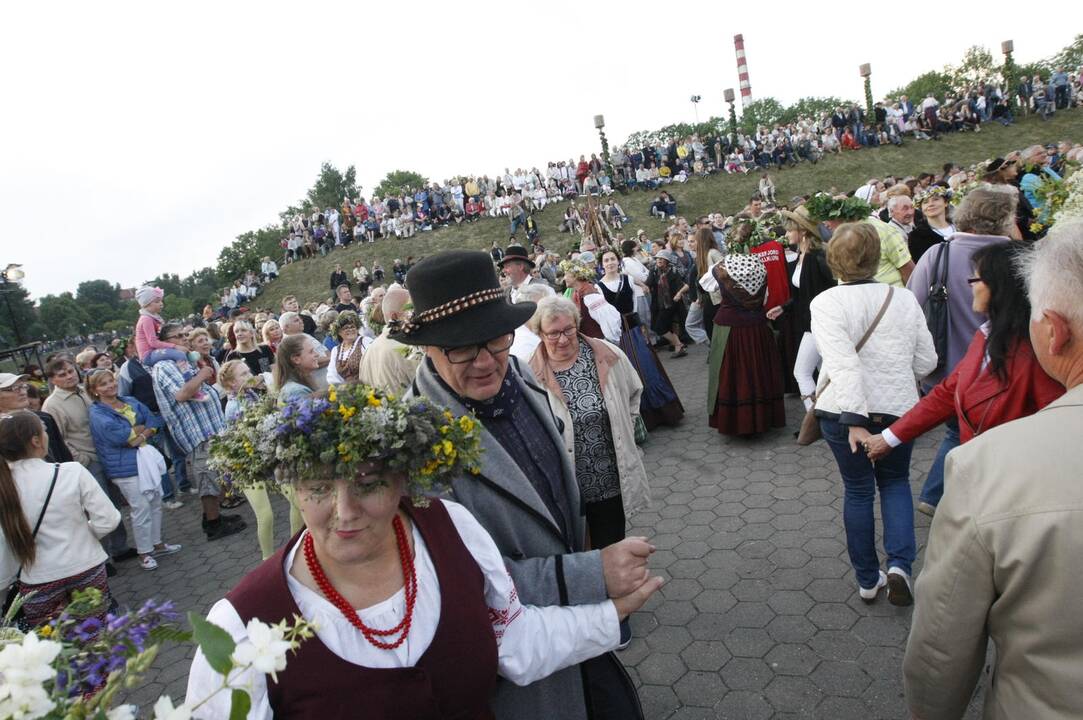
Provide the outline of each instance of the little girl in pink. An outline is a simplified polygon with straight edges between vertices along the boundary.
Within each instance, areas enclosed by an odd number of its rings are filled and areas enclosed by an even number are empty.
[[[195,375],[189,362],[190,356],[188,348],[184,345],[172,343],[159,339],[159,334],[164,322],[160,314],[164,304],[164,291],[157,287],[143,286],[136,291],[135,297],[140,306],[139,317],[135,326],[134,336],[138,357],[148,369],[158,362],[165,360],[174,362],[187,380]],[[194,400],[204,400],[204,393],[198,393]]]

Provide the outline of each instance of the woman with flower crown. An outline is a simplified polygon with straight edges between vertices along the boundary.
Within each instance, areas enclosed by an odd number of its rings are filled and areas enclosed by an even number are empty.
[[[752,435],[785,425],[783,380],[780,356],[768,320],[781,315],[781,309],[768,295],[768,271],[761,257],[751,251],[767,241],[755,220],[744,217],[731,231],[727,241],[729,254],[711,270],[721,296],[721,302],[714,319],[716,327],[712,335],[709,359],[708,400],[709,425],[725,435]]]
[[[237,640],[247,639],[250,620],[274,623],[300,615],[317,625],[316,637],[304,643],[284,671],[261,674],[249,670],[253,703],[248,718],[491,718],[490,697],[500,676],[522,685],[611,650],[617,622],[641,606],[661,585],[656,577],[628,597],[587,605],[540,607],[522,605],[496,544],[472,515],[456,502],[422,499],[458,473],[476,471],[481,449],[481,425],[471,416],[458,417],[424,399],[401,400],[364,385],[342,385],[316,397],[298,398],[278,410],[266,405],[247,409],[256,414],[233,426],[213,443],[212,458],[219,468],[234,472],[234,482],[261,479],[277,467],[294,488],[307,528],[256,569],[210,611],[208,619],[226,629]],[[201,652],[196,654],[189,679],[187,696],[196,702],[222,683]],[[229,696],[221,692],[194,712],[194,717],[229,717]]]

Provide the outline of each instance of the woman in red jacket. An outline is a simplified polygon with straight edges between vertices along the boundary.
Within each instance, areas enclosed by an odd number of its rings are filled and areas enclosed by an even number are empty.
[[[975,274],[969,281],[973,294],[972,307],[975,312],[986,314],[988,319],[975,334],[966,354],[953,371],[914,407],[882,433],[869,439],[865,448],[871,461],[883,457],[897,445],[909,442],[955,415],[959,421],[960,441],[964,443],[992,427],[1033,414],[1064,393],[1065,388],[1048,376],[1038,363],[1029,339],[1030,305],[1023,285],[1016,271],[1015,259],[1023,249],[1011,243],[986,246],[973,255]],[[931,516],[935,508],[924,501],[917,508]]]

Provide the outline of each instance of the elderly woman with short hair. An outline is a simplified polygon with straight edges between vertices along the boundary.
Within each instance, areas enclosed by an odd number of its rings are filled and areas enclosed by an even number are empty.
[[[873,281],[880,261],[880,238],[875,228],[865,222],[840,224],[827,248],[827,264],[841,284],[824,291],[811,301],[811,331],[823,358],[814,408],[823,436],[835,456],[844,485],[844,522],[848,550],[863,602],[872,603],[886,584],[890,603],[905,606],[913,603],[910,575],[916,552],[912,498],[908,479],[912,442],[899,445],[892,454],[874,465],[862,450],[873,434],[882,432],[918,402],[916,382],[936,368],[936,353],[922,310],[911,292]],[[881,571],[875,543],[874,501],[877,490],[880,494],[888,572]]]

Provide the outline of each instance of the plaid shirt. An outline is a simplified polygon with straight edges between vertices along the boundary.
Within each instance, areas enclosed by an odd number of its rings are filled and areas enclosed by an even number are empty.
[[[173,438],[186,455],[210,438],[222,432],[225,428],[224,414],[218,393],[205,382],[200,389],[207,397],[204,401],[192,400],[181,402],[174,396],[187,382],[174,362],[164,361],[156,363],[153,367],[154,390],[161,413]]]

